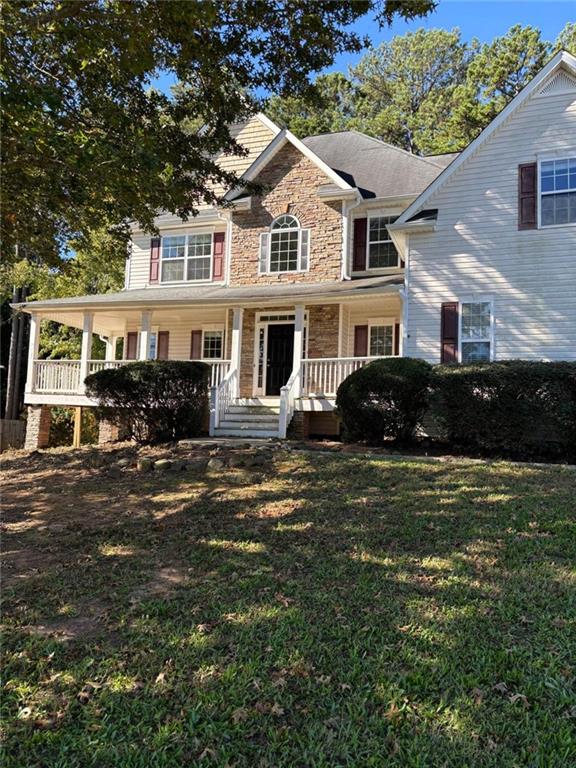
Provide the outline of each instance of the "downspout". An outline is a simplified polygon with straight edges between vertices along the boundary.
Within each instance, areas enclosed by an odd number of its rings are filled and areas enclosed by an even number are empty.
[[[231,266],[232,240],[232,211],[230,210],[218,212],[218,218],[226,222],[225,254],[225,280],[224,282],[226,286],[230,286],[230,270]]]
[[[350,250],[351,239],[350,234],[351,211],[362,203],[363,199],[359,191],[356,189],[356,199],[353,201],[342,200],[342,215],[343,219],[342,234],[342,253],[343,255],[341,269],[341,280],[347,280],[351,279],[349,274]]]
[[[408,341],[409,335],[408,331],[409,311],[409,298],[410,276],[410,252],[409,235],[405,235],[406,241],[404,252],[405,269],[404,278],[404,286],[402,291],[403,297],[402,339],[401,357],[405,357],[408,346]]]

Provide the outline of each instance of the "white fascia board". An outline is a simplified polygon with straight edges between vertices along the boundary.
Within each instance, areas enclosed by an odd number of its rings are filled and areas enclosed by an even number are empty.
[[[440,187],[444,185],[454,172],[490,138],[494,133],[540,86],[549,76],[563,65],[572,72],[576,74],[576,57],[565,51],[559,51],[547,64],[497,116],[440,174],[419,196],[404,212],[395,223],[396,225],[404,223],[422,208],[424,204]]]
[[[356,199],[358,192],[356,188],[342,189],[333,184],[326,184],[318,188],[317,195],[321,200],[341,200]]]

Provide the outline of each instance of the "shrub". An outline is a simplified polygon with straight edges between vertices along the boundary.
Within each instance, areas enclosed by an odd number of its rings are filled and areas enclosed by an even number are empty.
[[[70,446],[73,440],[74,424],[74,409],[53,407],[51,410],[51,419],[49,443],[50,447],[65,446]],[[98,425],[96,417],[92,409],[84,408],[82,412],[81,431],[81,444],[87,444],[96,443],[98,440]]]
[[[85,382],[87,394],[99,401],[99,415],[122,427],[139,443],[155,443],[172,441],[184,437],[192,437],[200,433],[208,405],[208,389],[209,367],[203,363],[182,361],[145,361],[131,363],[115,368],[102,370],[87,377]]]
[[[515,360],[484,364],[453,366],[436,366],[432,377],[433,389],[431,414],[445,432],[445,437],[456,446],[486,453],[505,455],[511,458],[556,457],[576,456],[576,363],[564,362],[532,362]]]
[[[338,388],[336,404],[343,421],[345,439],[364,440],[378,445],[388,438],[400,443],[410,442],[428,405],[428,395],[431,366],[425,361],[407,358],[390,358],[372,362],[351,374]]]

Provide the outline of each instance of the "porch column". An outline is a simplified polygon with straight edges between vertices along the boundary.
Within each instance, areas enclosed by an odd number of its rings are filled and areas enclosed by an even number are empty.
[[[139,360],[144,361],[148,359],[150,342],[151,328],[152,313],[150,310],[142,311],[141,318],[140,347],[138,357]]]
[[[89,372],[89,362],[91,358],[92,351],[93,331],[93,313],[89,312],[85,312],[83,316],[83,325],[81,351],[79,386],[79,391],[84,393],[85,389],[84,381]]]
[[[304,334],[304,325],[305,309],[304,305],[295,305],[295,312],[294,336],[293,359],[293,365],[292,370],[298,372],[298,376],[294,384],[294,396],[298,398],[301,394],[301,372]]]
[[[106,341],[105,346],[105,361],[112,361],[116,359],[117,337],[115,336],[109,336]]]
[[[237,371],[235,392],[234,397],[239,397],[240,382],[241,346],[242,340],[243,308],[234,307],[233,312],[232,332],[231,341],[231,359],[230,370]]]
[[[35,361],[38,356],[40,332],[40,319],[36,313],[31,314],[29,332],[30,332],[29,343],[26,381],[25,392],[30,393],[34,391],[35,387]]]

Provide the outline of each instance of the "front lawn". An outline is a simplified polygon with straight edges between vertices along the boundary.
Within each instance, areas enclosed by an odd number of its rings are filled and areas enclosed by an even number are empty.
[[[405,461],[319,454],[281,454],[269,471],[239,469],[214,472],[140,473],[103,464],[97,450],[13,456],[4,462],[4,625],[3,766],[74,768],[205,766],[261,768],[331,768],[335,766],[549,768],[576,765],[576,535],[576,471],[560,467],[528,467],[499,463]]]

